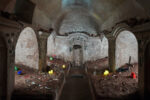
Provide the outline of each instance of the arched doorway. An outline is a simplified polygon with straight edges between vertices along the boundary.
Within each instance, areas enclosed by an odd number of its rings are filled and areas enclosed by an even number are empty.
[[[73,48],[73,62],[75,67],[82,67],[83,59],[83,55],[82,46],[80,45],[74,45]]]
[[[36,35],[33,29],[29,27],[26,27],[21,33],[17,42],[15,53],[15,63],[17,64],[26,66],[34,69],[38,69],[39,57],[39,55],[38,44]]]
[[[150,91],[150,71],[149,73],[150,69],[150,43],[149,43],[146,48],[145,53],[145,88],[146,96],[149,97]]]
[[[6,100],[7,94],[7,48],[4,40],[0,35],[0,100]]]
[[[133,33],[132,33],[129,31],[123,31],[117,36],[116,43],[116,49],[115,53],[116,69],[117,69],[125,65],[126,64],[134,64],[136,63],[137,65],[138,59],[138,44],[136,38]]]

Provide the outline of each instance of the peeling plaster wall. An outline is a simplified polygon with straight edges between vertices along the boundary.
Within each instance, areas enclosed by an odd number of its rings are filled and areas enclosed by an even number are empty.
[[[116,59],[115,57],[116,61],[116,68],[118,68],[125,64],[129,62],[129,58],[131,55],[131,63],[137,63],[138,61],[138,46],[136,38],[133,34],[134,33],[132,33],[128,31],[124,31],[120,33],[117,38],[116,43]]]
[[[83,62],[91,60],[95,60],[103,58],[108,56],[108,40],[104,37],[102,42],[98,37],[96,39],[96,37],[94,38],[90,37],[88,41],[83,45],[86,45],[82,47],[83,49]],[[72,48],[72,45],[70,45],[70,40],[66,37],[60,36],[56,36],[55,43],[54,42],[53,35],[49,35],[51,36],[48,38],[47,53],[48,57],[49,56],[54,54],[60,58],[61,58],[68,61],[73,61],[73,50],[70,51],[70,48]]]
[[[102,41],[101,42],[100,38],[96,37],[98,38],[90,38],[89,41],[86,42],[87,49],[84,51],[84,61],[87,61],[100,59],[106,57],[108,57],[108,40],[104,37]]]
[[[69,42],[66,37],[57,36],[55,39],[55,41],[53,35],[54,34],[51,34],[48,39],[47,48],[47,54],[48,56],[55,55],[60,58],[68,61],[72,61],[72,57],[70,51]]]
[[[26,28],[22,31],[20,35],[16,46],[15,55],[15,63],[18,64],[24,65],[35,69],[38,69],[39,53],[37,52],[39,52],[38,49],[38,45],[36,35],[33,29],[29,27]]]

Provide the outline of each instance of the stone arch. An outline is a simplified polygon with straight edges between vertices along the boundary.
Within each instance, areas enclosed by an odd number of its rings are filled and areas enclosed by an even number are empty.
[[[123,30],[125,31],[121,31],[118,35],[117,33],[116,42],[115,40],[116,44],[115,57],[116,69],[124,65],[129,62],[130,57],[131,59],[131,63],[137,63],[138,61],[138,43],[136,38],[134,34],[131,32],[127,30]]]
[[[24,28],[22,32],[21,32],[16,45],[15,56],[15,63],[18,64],[24,65],[29,67],[31,68],[38,69],[39,65],[38,67],[39,59],[39,53],[38,44],[37,37],[35,32],[32,28],[28,27],[27,27],[25,28]]]
[[[72,62],[76,62],[74,60],[74,58],[77,56],[75,52],[77,51],[78,52],[78,56],[81,58],[78,58],[82,60],[81,63],[82,64],[84,64],[85,60],[85,54],[84,50],[86,50],[86,42],[88,41],[89,37],[88,35],[81,33],[77,33],[75,34],[71,34],[67,37],[69,41],[69,46],[71,50],[71,54]],[[74,49],[74,46],[77,45],[81,46],[81,48],[79,49]]]
[[[145,85],[145,92],[147,97],[149,97],[150,91],[150,72],[149,74],[150,68],[150,42],[149,42],[146,47],[144,56],[145,58],[144,63],[145,77],[145,83],[144,81]]]
[[[7,45],[3,37],[0,35],[0,80],[1,78],[0,83],[0,99],[2,100],[6,100],[7,94]]]

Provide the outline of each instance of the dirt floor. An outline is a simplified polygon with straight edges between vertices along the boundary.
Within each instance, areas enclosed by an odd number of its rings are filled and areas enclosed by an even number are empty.
[[[51,98],[52,95],[54,98],[56,91],[58,91],[62,84],[64,79],[64,77],[67,72],[69,67],[68,63],[65,63],[66,62],[59,60],[61,59],[53,59],[51,62],[48,58],[47,61],[48,62],[50,62],[50,65],[46,67],[50,70],[54,70],[54,74],[53,75],[49,75],[48,72],[42,73],[34,69],[32,69],[28,67],[20,65],[17,65],[17,66],[22,72],[22,74],[20,75],[17,74],[17,70],[15,73],[15,89],[13,94],[16,96],[27,95],[33,96],[36,95],[46,95],[51,96],[47,98]],[[62,67],[63,64],[67,65],[66,66],[66,67],[64,70]],[[46,99],[42,99],[40,100],[44,100]]]
[[[118,100],[124,99],[128,99],[130,95],[135,96],[133,95],[137,92],[138,86],[138,66],[137,64],[133,64],[132,67],[128,66],[129,65],[124,65],[121,69],[114,73],[111,73],[107,76],[102,75],[107,68],[109,71],[108,64],[108,59],[106,58],[103,59],[101,59],[94,62],[87,62],[86,65],[88,68],[89,75],[91,78],[96,94],[99,98],[108,100],[113,99],[115,100],[120,99]],[[133,71],[136,75],[136,79],[131,78],[131,74]]]

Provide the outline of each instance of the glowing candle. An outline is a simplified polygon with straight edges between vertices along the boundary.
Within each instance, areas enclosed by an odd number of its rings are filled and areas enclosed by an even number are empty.
[[[104,76],[105,76],[109,75],[109,71],[107,70],[104,71]]]
[[[62,68],[65,69],[67,67],[64,65],[62,65]]]
[[[48,75],[51,75],[55,72],[52,70],[51,69],[48,73],[50,74]]]

